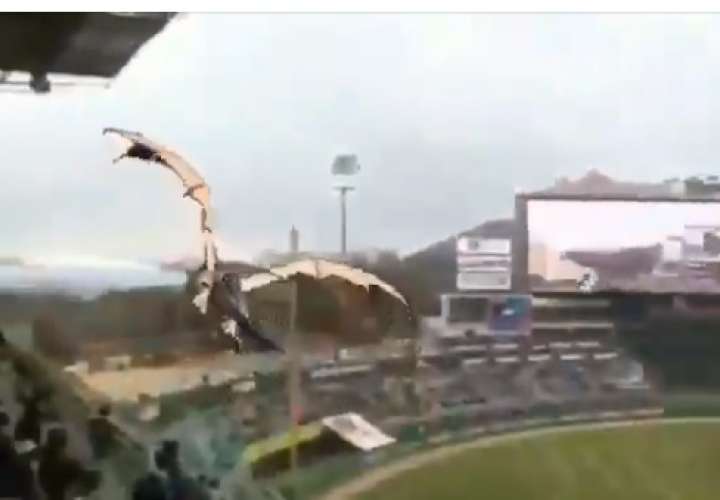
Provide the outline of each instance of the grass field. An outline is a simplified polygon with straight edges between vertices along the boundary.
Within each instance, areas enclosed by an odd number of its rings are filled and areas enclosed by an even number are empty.
[[[494,500],[621,500],[671,499],[714,500],[720,497],[720,423],[652,423],[647,425],[545,435],[508,441],[494,446],[466,450],[440,461],[407,471],[384,481],[356,497],[365,500],[467,500],[471,499]]]

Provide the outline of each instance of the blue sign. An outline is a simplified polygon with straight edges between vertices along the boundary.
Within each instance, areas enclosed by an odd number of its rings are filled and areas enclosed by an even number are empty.
[[[492,333],[519,335],[529,335],[531,326],[532,300],[530,295],[512,295],[508,296],[500,297],[492,304],[489,322],[489,328]]]

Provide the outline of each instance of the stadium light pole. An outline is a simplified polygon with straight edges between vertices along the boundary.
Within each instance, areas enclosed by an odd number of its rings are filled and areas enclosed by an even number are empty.
[[[346,204],[347,192],[355,189],[351,186],[336,186],[334,189],[340,192],[340,212],[341,216],[340,227],[340,246],[341,254],[344,255],[347,253],[347,209]]]
[[[339,192],[340,198],[340,249],[342,256],[346,255],[347,251],[347,193],[356,189],[344,181],[334,187],[335,190]],[[336,156],[332,164],[331,172],[334,177],[341,177],[352,176],[359,172],[360,168],[356,155],[340,155]]]
[[[298,465],[298,445],[300,426],[300,417],[299,413],[301,404],[302,352],[297,330],[298,284],[296,278],[292,277],[288,280],[290,286],[289,319],[289,327],[287,348],[288,352],[288,399],[290,418],[290,434],[291,438],[290,455],[291,482],[293,490],[297,493],[298,479],[297,473]]]

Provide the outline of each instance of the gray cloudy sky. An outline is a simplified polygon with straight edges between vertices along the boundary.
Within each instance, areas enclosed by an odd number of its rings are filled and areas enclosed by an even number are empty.
[[[716,139],[720,118],[720,19],[712,16],[469,15],[189,15],[177,20],[144,48],[109,90],[86,89],[43,96],[0,94],[3,138],[0,166],[4,233],[0,241],[0,255],[42,256],[87,254],[115,258],[171,258],[198,253],[196,208],[181,196],[180,186],[166,171],[136,162],[110,164],[111,151],[99,131],[109,125],[135,129],[184,153],[204,172],[213,190],[221,239],[231,256],[250,256],[267,247],[285,247],[291,223],[301,230],[303,248],[336,249],[338,220],[337,199],[330,189],[329,165],[335,153],[356,152],[364,168],[350,205],[350,247],[387,247],[410,251],[491,217],[511,215],[513,187],[542,187],[561,175],[578,175],[592,167],[629,179],[655,179],[716,171],[720,152]]]

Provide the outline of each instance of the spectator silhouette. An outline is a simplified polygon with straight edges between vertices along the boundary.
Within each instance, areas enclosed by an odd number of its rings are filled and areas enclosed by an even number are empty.
[[[163,477],[157,472],[160,468],[158,451],[151,455],[149,466],[150,470],[143,476],[134,482],[132,493],[132,500],[167,500],[168,496],[166,490],[166,486]]]
[[[24,399],[20,401],[23,406],[23,410],[21,416],[16,424],[14,435],[16,441],[32,441],[38,445],[40,445],[42,429],[42,413],[40,407],[41,398],[34,394],[28,398]]]
[[[166,473],[167,477],[168,500],[210,500],[210,495],[201,484],[186,474],[182,469],[179,458],[179,442],[172,440],[170,441],[164,441],[161,448],[156,455],[156,462],[159,469]]]
[[[221,500],[222,496],[222,493],[220,489],[220,481],[216,478],[212,478],[208,480],[209,495],[212,500]]]
[[[33,385],[30,374],[30,370],[26,363],[20,359],[15,359],[13,362],[13,370],[15,377],[15,381],[14,388],[17,401],[22,402],[28,400],[32,395]]]
[[[99,408],[97,416],[91,418],[88,423],[88,437],[96,460],[104,460],[115,450],[117,442],[116,437],[117,437],[115,427],[109,420],[111,409],[109,405],[104,405]]]
[[[150,472],[135,482],[132,494],[132,500],[168,500],[165,484],[162,477],[158,474],[154,472]]]
[[[7,434],[6,430],[10,422],[8,415],[4,412],[0,412],[0,471],[10,471],[14,468],[15,454],[12,440]],[[12,474],[3,473],[0,474],[0,497],[12,497],[17,493]]]
[[[133,489],[132,500],[212,500],[208,488],[210,483],[204,476],[200,476],[197,480],[192,478],[183,471],[179,458],[179,443],[174,440],[162,441],[160,448],[154,452],[152,460],[157,470],[164,474],[164,478],[159,474],[152,470],[135,482]]]
[[[12,449],[13,445],[12,440],[8,434],[7,429],[10,423],[10,419],[8,415],[5,411],[0,410],[0,449],[6,449],[4,448]]]
[[[47,442],[41,452],[38,470],[38,477],[40,485],[48,500],[67,500],[71,491],[76,494],[84,495],[98,488],[100,480],[99,473],[85,469],[79,461],[68,456],[66,451],[68,439],[67,432],[62,428],[55,428],[48,431]]]
[[[4,412],[0,411],[0,498],[18,498],[22,500],[34,500],[38,498],[35,486],[35,480],[31,465],[28,457],[20,456],[16,451],[13,445],[13,442],[6,430],[10,422],[8,415]]]
[[[0,329],[0,361],[5,361],[9,359],[11,355],[11,351],[10,346],[5,336],[4,331]]]

